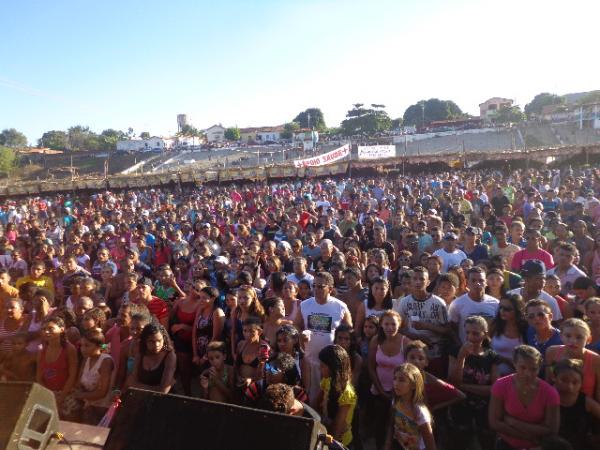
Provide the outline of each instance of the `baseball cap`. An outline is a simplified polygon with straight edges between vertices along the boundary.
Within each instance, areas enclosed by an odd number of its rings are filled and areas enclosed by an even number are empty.
[[[444,236],[444,240],[457,240],[458,238],[457,234],[453,232],[447,232]]]
[[[153,285],[152,280],[148,277],[140,277],[137,281],[138,286],[140,285],[144,285],[148,286],[153,287]]]
[[[543,261],[537,260],[528,260],[522,265],[521,272],[524,277],[531,276],[541,275],[545,275],[546,271],[546,267]]]
[[[225,264],[225,265],[229,264],[229,260],[224,256],[219,256],[215,258],[214,262],[217,263]]]
[[[480,235],[481,233],[479,227],[469,226],[465,228],[465,233],[476,235]]]

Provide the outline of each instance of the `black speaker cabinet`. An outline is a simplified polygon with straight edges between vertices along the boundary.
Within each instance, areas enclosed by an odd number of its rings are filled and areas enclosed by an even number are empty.
[[[111,431],[104,447],[105,450],[279,450],[312,450],[316,447],[318,435],[325,432],[321,423],[311,418],[291,416],[254,409],[181,396],[165,394],[130,388],[124,395],[122,404],[113,419]]]
[[[24,382],[5,382],[0,384],[0,449],[7,450],[41,450],[45,449],[51,437],[58,429],[58,415],[54,393],[36,383]]]

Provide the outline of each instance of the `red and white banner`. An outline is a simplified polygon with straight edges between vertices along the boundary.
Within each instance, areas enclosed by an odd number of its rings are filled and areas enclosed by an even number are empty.
[[[345,144],[345,145],[330,152],[310,158],[303,159],[299,160],[294,160],[294,165],[296,168],[305,167],[314,167],[326,165],[332,163],[341,159],[349,155],[351,150],[350,144]]]

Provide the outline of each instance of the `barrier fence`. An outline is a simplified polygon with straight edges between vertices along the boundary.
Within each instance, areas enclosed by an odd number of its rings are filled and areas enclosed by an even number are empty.
[[[181,169],[169,173],[132,175],[117,175],[106,178],[83,178],[71,180],[52,180],[16,183],[0,188],[0,196],[13,196],[56,193],[83,190],[114,190],[130,188],[146,188],[181,183],[201,183],[263,180],[268,179],[316,177],[340,175],[352,170],[369,168],[381,171],[406,164],[415,165],[425,165],[435,163],[444,163],[456,168],[468,167],[480,161],[499,161],[530,160],[545,163],[551,158],[564,157],[572,157],[578,154],[600,154],[600,144],[585,146],[573,146],[527,150],[514,150],[490,152],[460,152],[443,154],[397,157],[375,160],[365,160],[353,159],[315,167],[295,167],[293,162],[265,167],[231,168],[198,171]]]

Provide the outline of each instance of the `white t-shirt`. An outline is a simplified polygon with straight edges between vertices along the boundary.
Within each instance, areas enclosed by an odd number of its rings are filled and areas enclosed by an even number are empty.
[[[495,317],[499,304],[499,300],[491,296],[484,294],[482,301],[475,301],[470,298],[468,292],[453,301],[450,305],[448,313],[450,321],[458,324],[459,335],[461,342],[465,343],[465,336],[464,323],[467,318],[471,316],[481,316],[489,322]]]
[[[412,317],[418,317],[418,322],[425,322],[440,326],[448,323],[448,316],[447,307],[443,299],[433,294],[426,299],[422,301],[417,300],[411,295],[401,298],[399,302],[394,306],[394,310],[402,316],[402,321],[407,324],[407,330],[416,335],[418,339],[424,338],[429,343],[429,350],[428,354],[429,358],[435,358],[441,356],[440,342],[443,338],[440,334],[427,330],[417,330],[412,327]]]
[[[305,330],[310,330],[311,334],[310,339],[307,345],[306,354],[313,359],[317,359],[319,351],[328,345],[333,344],[335,331],[342,321],[345,315],[350,313],[345,303],[334,297],[330,296],[325,304],[318,304],[314,296],[300,303],[300,309],[304,323]]]
[[[448,253],[445,249],[441,248],[432,253],[434,256],[438,256],[442,258],[443,264],[441,272],[447,272],[449,268],[454,265],[459,265],[463,260],[467,259],[467,255],[461,250],[456,249],[453,253]]]
[[[553,315],[552,320],[555,321],[562,320],[563,318],[562,314],[558,305],[558,303],[555,298],[546,292],[545,291],[541,291],[537,298],[537,299],[541,300],[545,302],[549,305]],[[507,292],[508,295],[521,295],[522,297],[523,288],[518,288]]]
[[[308,281],[311,288],[313,284],[314,276],[307,272],[306,272],[303,277],[304,278],[300,278],[294,273],[287,275],[287,280],[291,281],[297,284],[300,282],[298,281],[304,280]]]

